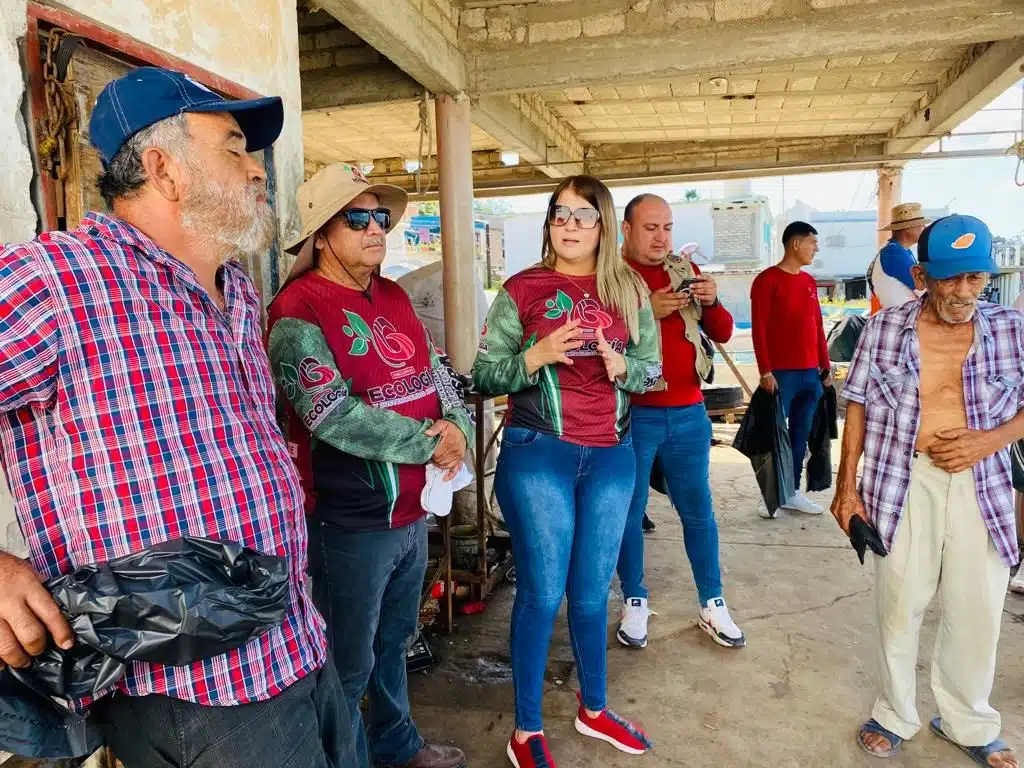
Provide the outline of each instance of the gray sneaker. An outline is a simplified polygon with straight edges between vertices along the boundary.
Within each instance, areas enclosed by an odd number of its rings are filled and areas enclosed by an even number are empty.
[[[629,648],[641,649],[646,647],[648,640],[648,622],[650,615],[647,598],[626,598],[624,603],[616,637],[621,644]]]

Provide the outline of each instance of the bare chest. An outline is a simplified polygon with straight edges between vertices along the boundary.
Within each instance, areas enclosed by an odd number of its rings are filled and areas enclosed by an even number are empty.
[[[918,449],[926,449],[933,435],[939,430],[966,426],[967,420],[963,381],[963,368],[973,342],[973,324],[965,324],[964,329],[951,332],[941,332],[922,326],[919,331],[920,349],[920,390],[921,420]]]

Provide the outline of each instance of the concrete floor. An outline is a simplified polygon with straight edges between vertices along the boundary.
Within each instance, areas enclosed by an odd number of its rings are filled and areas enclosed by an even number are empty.
[[[619,597],[610,594],[609,657],[609,700],[611,707],[642,724],[656,744],[652,753],[638,759],[577,735],[573,728],[576,682],[564,615],[559,619],[549,658],[544,704],[550,746],[560,768],[639,766],[772,766],[878,766],[884,764],[862,753],[853,738],[873,703],[874,635],[871,562],[863,568],[829,514],[816,518],[788,514],[770,522],[756,516],[757,488],[745,458],[730,448],[714,448],[712,470],[727,598],[734,616],[748,636],[748,647],[739,651],[719,647],[695,626],[696,597],[689,565],[682,548],[680,522],[663,497],[654,494],[649,508],[658,530],[647,538],[647,573],[653,611],[648,649],[633,652],[618,645],[611,636]],[[411,680],[413,713],[425,737],[463,746],[474,768],[505,766],[504,748],[512,726],[512,687],[508,677],[507,631],[514,588],[506,585],[489,601],[485,615],[460,618],[455,636],[442,640],[443,656],[436,668]],[[1024,660],[1024,598],[1007,597],[998,674],[992,702],[1002,713],[1006,740],[1024,748]],[[888,766],[968,766],[971,761],[924,729]],[[921,645],[919,710],[924,721],[936,714],[927,678],[937,616],[933,610],[927,617]],[[729,428],[716,428],[719,438],[731,439]],[[827,493],[814,495],[826,507],[832,498]]]

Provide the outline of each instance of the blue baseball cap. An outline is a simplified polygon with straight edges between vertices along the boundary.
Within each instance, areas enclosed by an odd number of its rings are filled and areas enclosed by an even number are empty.
[[[247,100],[227,100],[182,73],[158,67],[142,67],[108,83],[98,97],[90,119],[89,132],[91,142],[101,155],[105,167],[109,163],[128,139],[137,132],[164,119],[187,112],[228,112],[234,116],[247,140],[247,151],[252,152],[270,146],[280,134],[285,119],[281,97],[269,97]]]
[[[992,254],[992,234],[985,223],[972,216],[954,214],[936,220],[923,231],[918,244],[918,261],[927,274],[934,279],[942,280],[966,273],[999,273],[999,268]]]

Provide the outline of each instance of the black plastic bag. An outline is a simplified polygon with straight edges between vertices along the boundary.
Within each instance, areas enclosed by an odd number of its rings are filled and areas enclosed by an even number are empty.
[[[123,676],[128,662],[139,661],[180,667],[233,650],[283,621],[290,603],[287,563],[283,558],[261,554],[234,543],[187,537],[166,542],[102,565],[83,567],[70,574],[52,579],[45,584],[76,633],[76,645],[67,652],[52,645],[27,668],[9,673],[40,696],[40,718],[53,714],[42,708],[56,706],[45,698],[72,699],[103,694]],[[0,720],[0,749],[18,741],[20,730],[6,731],[6,723]],[[18,745],[20,755],[54,757],[26,752],[24,745]],[[79,716],[68,713],[70,725]]]
[[[828,354],[831,361],[840,362],[851,362],[861,334],[867,322],[867,318],[861,315],[851,315],[846,317],[831,329],[827,339]]]
[[[1024,439],[1015,442],[1011,446],[1011,458],[1012,484],[1015,490],[1024,494]]]
[[[808,492],[822,491],[831,488],[833,479],[831,441],[838,438],[837,397],[834,387],[825,386],[817,407],[808,443],[808,458],[806,474],[806,488]]]
[[[752,397],[732,446],[749,458],[767,508],[771,516],[795,493],[795,483],[792,451],[780,393],[772,394],[759,387]]]
[[[715,352],[715,347],[710,339],[701,328],[699,331],[700,335],[700,342],[704,352],[711,362],[711,365],[707,374],[702,379],[704,383],[710,385],[714,383],[715,377],[715,368],[714,364]]]
[[[668,495],[667,480],[662,469],[660,462],[656,456],[652,466],[649,482],[650,488],[659,493],[664,495]]]
[[[857,554],[861,564],[864,564],[866,552],[869,548],[878,556],[887,557],[885,546],[875,528],[867,521],[859,515],[854,515],[850,522],[850,538],[851,544]]]

